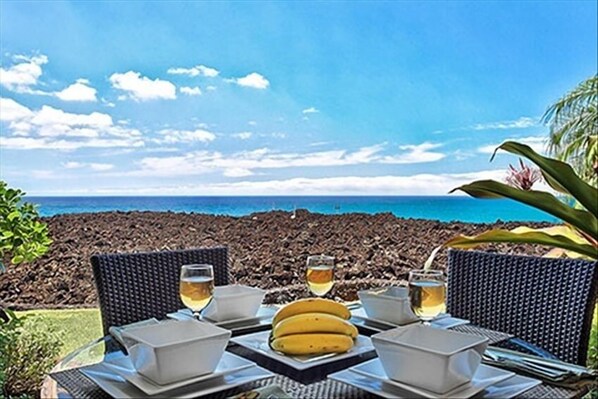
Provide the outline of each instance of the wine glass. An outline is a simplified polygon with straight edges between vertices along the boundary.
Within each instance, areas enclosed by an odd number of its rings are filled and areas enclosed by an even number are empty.
[[[321,297],[327,294],[331,289],[334,283],[334,257],[323,255],[316,255],[312,256],[309,256],[307,260],[306,281],[309,289],[314,295]]]
[[[409,272],[409,294],[411,307],[414,313],[422,320],[424,325],[429,325],[430,321],[446,310],[445,299],[446,301],[446,291],[444,273],[439,270],[414,270]]]
[[[207,306],[213,297],[214,285],[213,265],[205,264],[191,264],[189,265],[183,265],[181,269],[180,280],[180,296],[183,304],[193,312],[193,316],[198,320],[201,320],[200,312]]]

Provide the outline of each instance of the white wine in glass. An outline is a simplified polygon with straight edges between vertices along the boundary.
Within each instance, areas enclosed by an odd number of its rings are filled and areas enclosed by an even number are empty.
[[[321,297],[327,294],[333,286],[334,282],[334,257],[323,255],[316,255],[314,256],[309,256],[307,260],[306,282],[309,289],[316,296]]]
[[[181,267],[180,286],[180,296],[183,304],[193,312],[194,318],[201,319],[200,313],[209,303],[213,297],[214,283],[213,269],[211,265],[203,264],[195,264],[191,265],[185,265]]]
[[[446,290],[443,271],[438,270],[417,270],[409,272],[409,294],[412,311],[426,324],[427,324],[441,313],[445,312],[446,308]]]

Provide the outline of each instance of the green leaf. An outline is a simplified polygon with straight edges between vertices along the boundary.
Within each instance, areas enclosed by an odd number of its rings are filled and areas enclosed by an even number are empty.
[[[525,157],[537,165],[541,170],[546,181],[553,189],[570,195],[574,198],[596,217],[598,214],[598,190],[584,181],[578,176],[570,165],[561,161],[542,156],[531,149],[529,146],[511,141],[507,141],[499,146],[491,158],[495,156],[497,150],[501,149],[511,153]]]
[[[461,190],[474,197],[479,198],[509,198],[544,211],[570,224],[594,237],[598,236],[598,220],[596,216],[585,210],[577,209],[568,206],[549,193],[541,191],[531,190],[527,191],[512,187],[505,184],[491,180],[481,180],[453,189],[451,193],[457,190]]]
[[[12,263],[16,265],[24,261],[25,259],[26,258],[22,255],[15,255],[11,260]]]
[[[502,229],[495,229],[487,231],[476,236],[468,236],[460,235],[448,241],[444,245],[449,247],[465,249],[470,249],[476,247],[481,244],[488,243],[506,242],[511,243],[523,243],[544,245],[561,248],[581,254],[588,258],[594,259],[598,259],[598,248],[588,244],[581,244],[569,238],[559,234],[551,234],[545,231],[528,228],[526,231],[510,231]]]
[[[13,211],[7,215],[7,220],[12,221],[20,216],[20,212],[17,210],[15,210]]]

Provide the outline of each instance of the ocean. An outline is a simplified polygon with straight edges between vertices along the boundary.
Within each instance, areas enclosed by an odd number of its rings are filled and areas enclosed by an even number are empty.
[[[276,210],[292,211],[296,209],[306,209],[312,212],[327,214],[338,214],[359,212],[371,214],[389,212],[398,217],[427,219],[445,221],[456,221],[480,223],[490,223],[498,221],[541,221],[556,222],[555,218],[545,213],[510,200],[484,200],[461,196],[234,196],[220,197],[216,196],[202,197],[193,196],[143,197],[27,197],[26,201],[37,204],[41,216],[50,216],[62,214],[115,211],[162,211],[203,213],[218,215],[243,216],[256,212]]]

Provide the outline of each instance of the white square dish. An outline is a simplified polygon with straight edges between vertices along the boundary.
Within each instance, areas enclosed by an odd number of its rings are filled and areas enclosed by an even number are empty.
[[[255,363],[241,357],[225,351],[214,372],[165,385],[159,385],[140,375],[135,369],[129,357],[124,356],[104,362],[105,366],[109,368],[143,392],[148,395],[161,395],[173,390],[225,375],[237,372],[241,370],[255,366]]]
[[[374,346],[386,373],[390,379],[437,393],[443,394],[471,380],[481,362],[483,353],[488,345],[488,338],[420,325],[404,326],[376,334],[371,337]]]
[[[395,328],[401,326],[386,321],[370,318],[366,313],[364,307],[359,307],[357,308],[351,309],[351,321],[356,325],[362,326],[371,331],[380,332]],[[460,325],[471,324],[468,320],[456,318],[452,317],[450,314],[442,313],[430,322],[432,327],[438,328],[449,329]],[[416,320],[413,324],[418,322]]]
[[[254,366],[236,372],[204,381],[177,389],[168,393],[168,397],[174,397],[182,399],[188,399],[200,397],[223,391],[255,381],[273,377],[275,375],[268,371],[258,366]],[[161,396],[152,396],[145,394],[140,390],[115,373],[103,363],[101,363],[84,368],[80,371],[89,378],[113,398],[156,398]]]
[[[269,345],[269,341],[270,331],[257,332],[259,333],[250,334],[232,338],[231,341],[239,345],[285,364],[297,370],[304,370],[338,360],[350,358],[358,355],[375,351],[370,338],[360,335],[356,338],[355,345],[350,350],[344,353],[335,353],[322,355],[306,356],[291,356],[285,355],[271,349]]]
[[[213,325],[192,320],[178,321],[173,320],[154,325],[127,329],[122,332],[122,337],[133,364],[138,373],[160,385],[164,385],[213,372],[221,358],[232,332]]]
[[[410,399],[416,396],[411,392],[398,388],[380,380],[371,378],[347,369],[329,375],[329,379],[347,384],[378,396],[389,399],[396,399],[401,398]],[[488,387],[482,392],[474,396],[479,398],[498,399],[507,399],[516,397],[540,384],[540,381],[521,376],[516,375],[512,377],[496,383]]]
[[[255,317],[262,302],[265,295],[265,291],[258,288],[241,285],[228,285],[226,286],[218,286],[214,288],[213,298],[202,314],[205,318],[216,322]]]
[[[458,399],[465,399],[470,398],[492,385],[515,376],[515,373],[484,365],[480,365],[470,381],[442,394],[435,393],[424,389],[389,379],[379,359],[373,359],[349,369],[352,371],[370,378],[376,379],[395,387],[409,392],[415,395],[433,399],[449,398]]]
[[[359,291],[358,296],[366,313],[369,318],[391,323],[395,325],[404,325],[412,323],[419,320],[412,310],[410,304],[407,287],[402,287],[395,286],[385,288]]]

